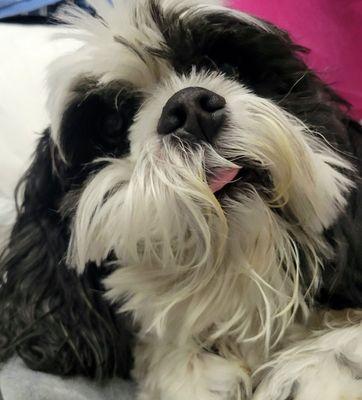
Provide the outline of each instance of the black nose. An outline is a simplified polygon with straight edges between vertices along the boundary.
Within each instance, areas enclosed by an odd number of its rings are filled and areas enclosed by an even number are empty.
[[[212,91],[199,87],[190,87],[181,90],[174,94],[167,102],[163,109],[157,128],[159,134],[166,135],[179,131],[188,133],[199,139],[205,140],[210,142],[223,125],[225,118],[225,99]]]

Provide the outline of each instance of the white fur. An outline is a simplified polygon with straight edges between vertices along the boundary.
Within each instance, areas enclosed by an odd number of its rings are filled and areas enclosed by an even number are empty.
[[[301,341],[282,351],[279,356],[262,368],[268,371],[261,381],[253,398],[255,400],[288,400],[290,395],[295,400],[339,400],[343,399],[354,400],[360,399],[362,394],[362,382],[361,378],[362,372],[362,326],[359,318],[355,325],[343,327],[331,328],[327,330],[317,331],[309,338]]]
[[[182,346],[176,346],[171,343],[162,343],[151,341],[147,342],[140,342],[136,351],[136,367],[133,375],[140,383],[138,400],[153,400],[157,399],[164,400],[182,400],[186,398],[202,400],[225,400],[238,399],[245,395],[250,397],[251,391],[250,370],[236,357],[228,360],[215,354],[204,351],[194,342],[190,342]],[[248,382],[245,390],[239,386],[241,381]]]

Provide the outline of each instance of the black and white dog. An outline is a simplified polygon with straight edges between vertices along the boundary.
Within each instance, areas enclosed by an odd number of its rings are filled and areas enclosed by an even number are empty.
[[[52,126],[41,136],[33,162],[18,188],[18,215],[9,243],[1,258],[0,321],[0,354],[3,361],[16,352],[30,368],[63,375],[81,374],[98,379],[132,374],[139,384],[138,400],[235,400],[244,399],[287,400],[358,399],[362,394],[362,257],[360,244],[362,223],[361,182],[362,127],[346,115],[347,105],[306,66],[299,56],[305,50],[293,44],[286,33],[267,23],[207,0],[118,0],[112,4],[100,0],[94,4],[94,16],[74,7],[64,8],[62,18],[69,25],[68,34],[84,43],[78,51],[58,59],[51,68],[49,108]]]

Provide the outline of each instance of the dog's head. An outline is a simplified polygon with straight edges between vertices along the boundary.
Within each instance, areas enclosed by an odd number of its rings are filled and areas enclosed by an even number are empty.
[[[95,3],[95,17],[73,8],[64,10],[63,18],[72,25],[73,35],[85,43],[78,51],[56,62],[53,69],[49,102],[52,121],[51,134],[58,157],[76,183],[66,197],[66,209],[74,211],[69,261],[81,270],[88,261],[100,262],[113,253],[123,265],[154,263],[182,268],[200,265],[210,256],[213,264],[222,258],[233,230],[232,240],[237,234],[246,248],[268,231],[278,237],[281,228],[293,237],[311,243],[333,222],[344,203],[344,193],[349,184],[340,171],[348,166],[327,144],[321,133],[337,144],[339,138],[338,123],[337,99],[306,67],[297,54],[300,49],[292,44],[286,34],[268,24],[246,15],[217,5],[193,1],[150,1],[119,1],[112,5]]]
[[[225,313],[240,273],[250,278],[244,288],[245,304],[234,304],[235,323],[242,327],[246,317],[242,308],[252,299],[265,329],[276,323],[281,332],[301,303],[300,279],[303,274],[305,289],[316,280],[318,266],[328,250],[323,238],[323,231],[332,225],[343,207],[350,183],[344,172],[350,167],[334,149],[342,144],[346,134],[341,107],[344,103],[306,67],[299,54],[303,50],[291,42],[287,34],[264,22],[220,5],[197,1],[149,0],[120,0],[113,2],[95,2],[93,15],[76,8],[64,8],[62,18],[71,25],[66,33],[82,41],[79,49],[55,62],[51,70],[49,103],[51,126],[46,148],[40,147],[33,179],[40,168],[53,183],[41,182],[36,210],[52,210],[61,215],[69,233],[68,264],[82,271],[88,262],[101,263],[108,260],[122,266],[107,281],[112,299],[128,295],[128,308],[142,313],[143,320],[150,318],[148,327],[162,321],[169,311],[193,295],[196,307],[188,314],[190,328],[203,318],[210,318],[203,310],[213,306],[214,315]],[[159,308],[156,314],[148,313],[147,303]],[[45,151],[52,158],[42,168]],[[29,185],[27,194],[30,199],[33,188]]]

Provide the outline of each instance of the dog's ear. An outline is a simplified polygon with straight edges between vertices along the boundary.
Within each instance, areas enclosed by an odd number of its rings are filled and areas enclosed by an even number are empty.
[[[349,197],[346,209],[332,227],[325,232],[326,238],[333,249],[334,253],[333,259],[326,263],[322,271],[321,282],[321,286],[316,301],[321,306],[335,309],[358,308],[362,308],[362,248],[360,244],[362,233],[362,130],[361,124],[346,117],[344,121],[347,133],[346,146],[348,145],[348,153],[355,168],[355,172],[352,178],[355,185]]]
[[[115,311],[103,298],[103,287],[100,280],[108,273],[104,269],[89,265],[80,277],[64,263],[69,238],[68,225],[57,210],[67,189],[65,177],[60,178],[59,174],[66,174],[66,167],[57,158],[49,132],[45,131],[39,141],[32,164],[22,179],[18,191],[22,200],[18,206],[18,215],[8,244],[0,260],[0,361],[4,361],[14,354],[19,355],[30,368],[62,375],[79,374],[99,379],[114,376],[127,376],[131,362],[130,349],[131,337],[127,328],[124,316],[117,315]]]

